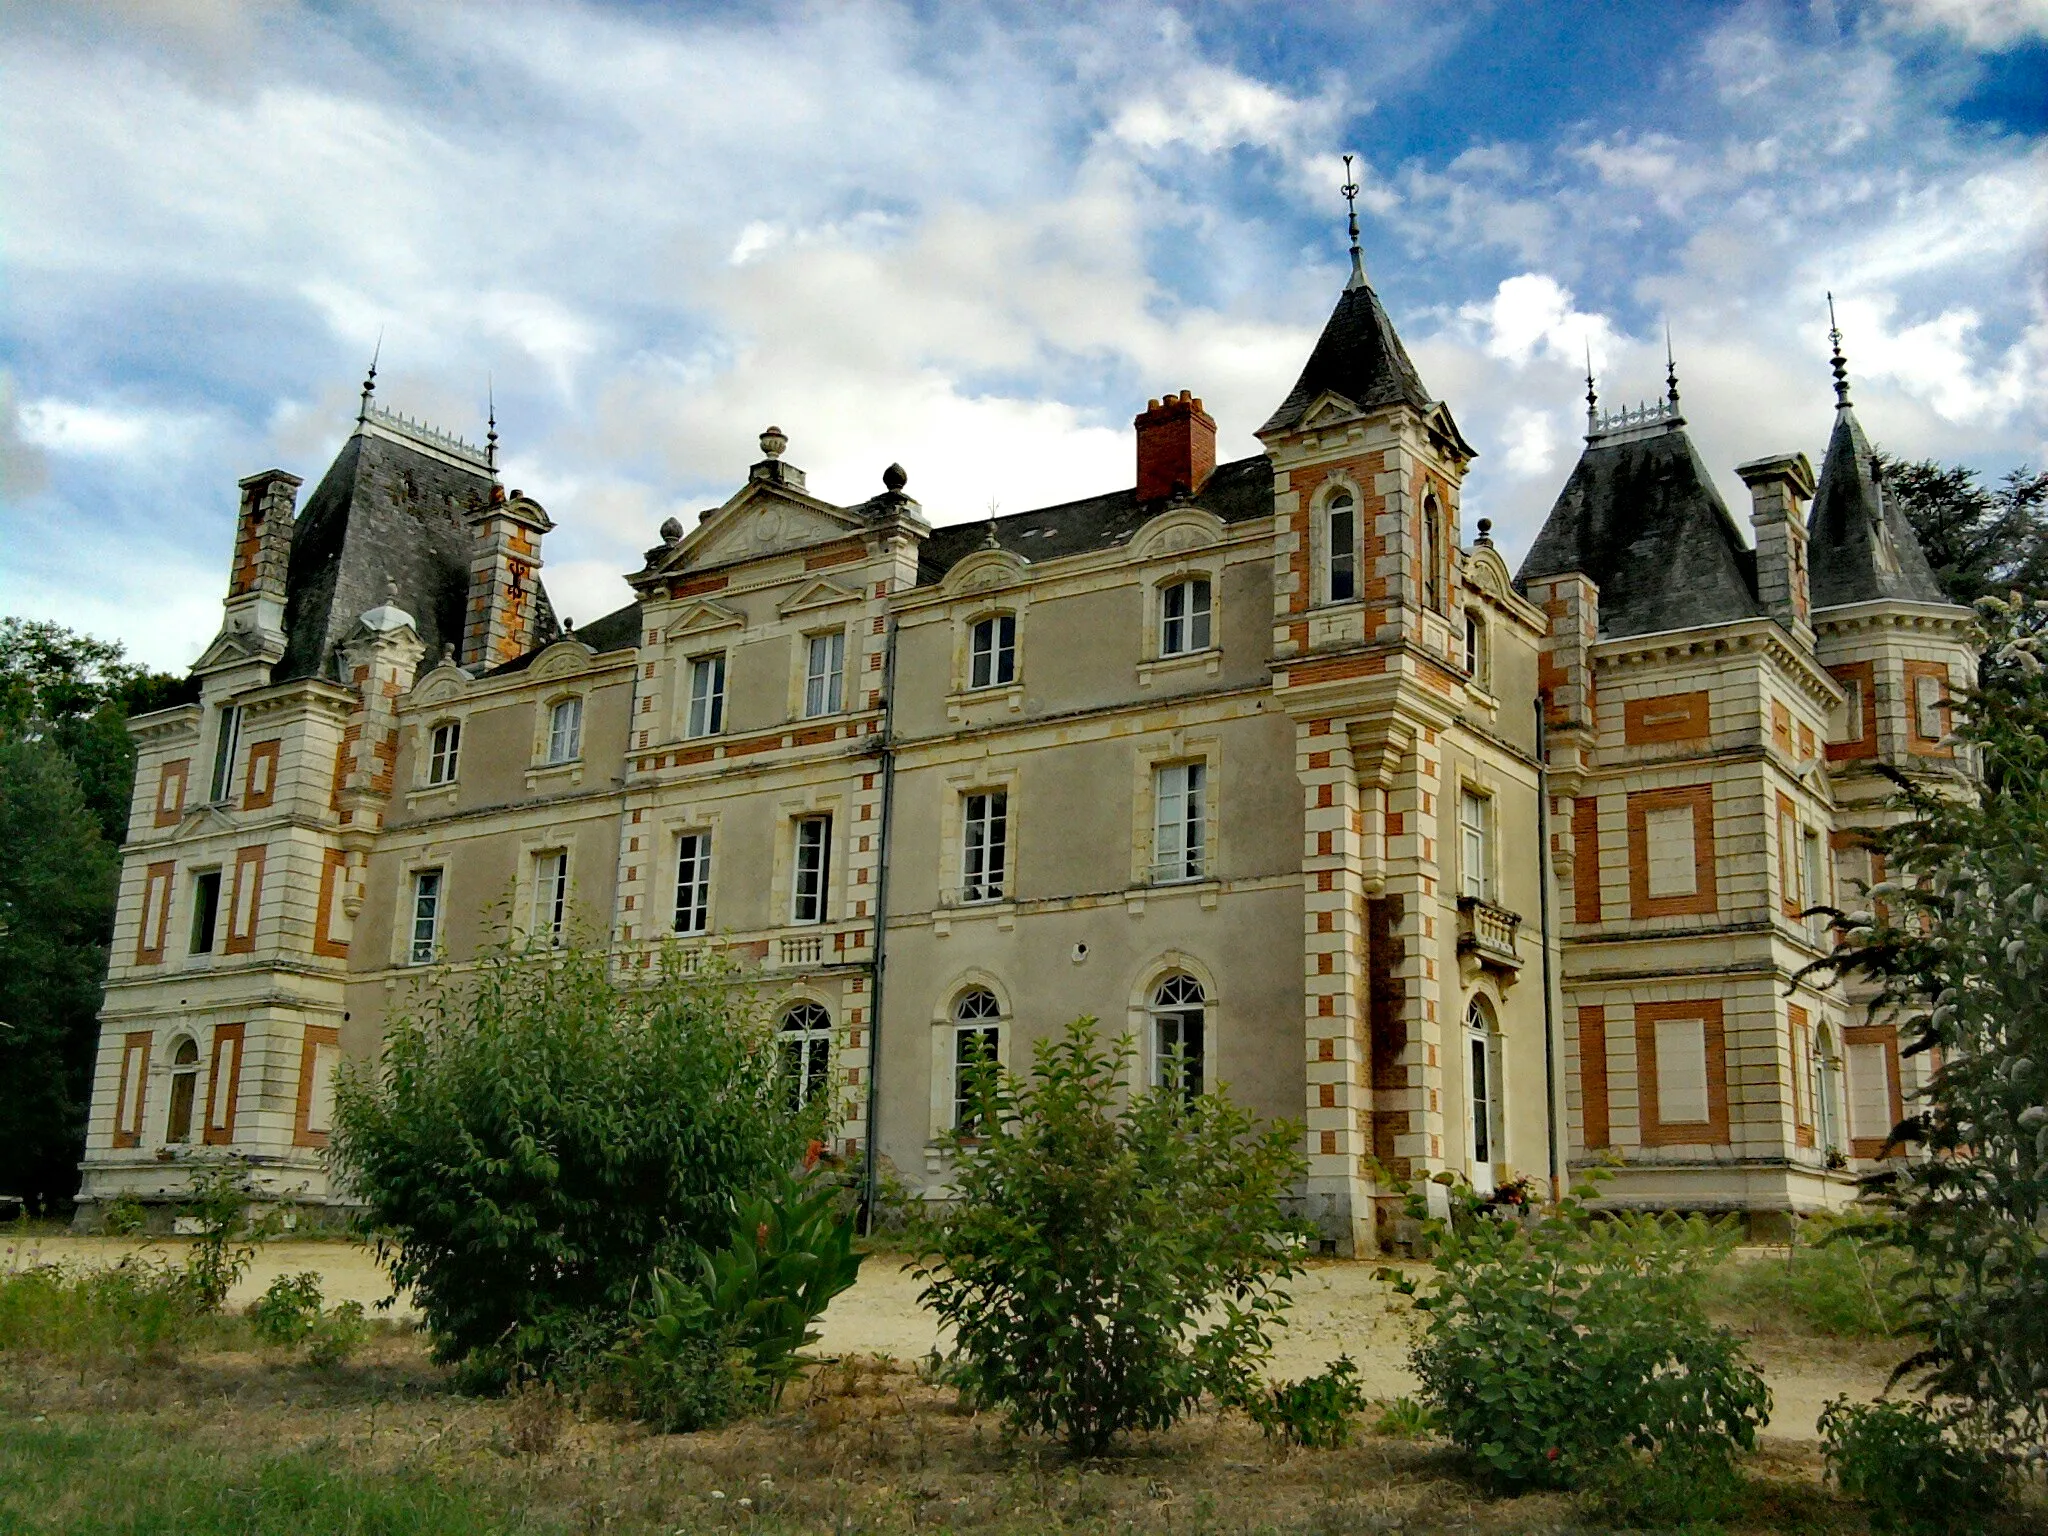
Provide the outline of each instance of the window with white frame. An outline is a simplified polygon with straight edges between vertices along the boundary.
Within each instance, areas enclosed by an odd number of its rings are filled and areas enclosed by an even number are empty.
[[[1843,728],[1840,733],[1841,741],[1846,744],[1860,743],[1864,737],[1863,685],[1860,678],[1837,679],[1844,694],[1844,703],[1842,707]]]
[[[1811,828],[1801,828],[1801,864],[1802,900],[1805,907],[1814,907],[1828,901],[1822,840],[1819,832]],[[1819,916],[1808,918],[1809,929],[1817,944],[1825,931],[1826,919]]]
[[[673,921],[673,932],[687,935],[702,934],[708,931],[712,844],[710,832],[683,833],[678,839],[677,877]]]
[[[1893,1129],[1890,1058],[1887,1048],[1883,1043],[1851,1043],[1845,1051],[1848,1088],[1849,1132],[1852,1141],[1887,1139]]]
[[[802,1001],[788,1008],[781,1017],[778,1034],[785,1088],[791,1109],[799,1109],[829,1090],[833,1023],[826,1009],[814,1001]]]
[[[1947,702],[1947,686],[1940,676],[1922,673],[1912,677],[1913,690],[1912,701],[1915,714],[1915,734],[1919,739],[1932,742],[1939,741],[1947,734],[1946,708]]]
[[[1468,1007],[1465,1023],[1465,1051],[1467,1070],[1467,1143],[1469,1151],[1469,1175],[1476,1191],[1489,1194],[1493,1187],[1493,1165],[1501,1159],[1499,1143],[1501,1092],[1497,1027],[1490,1006],[1482,997],[1474,997]]]
[[[436,725],[431,732],[426,779],[429,785],[445,785],[455,781],[458,772],[461,729],[460,723],[451,721]]]
[[[959,995],[953,1010],[953,1124],[956,1129],[969,1133],[979,1126],[981,1097],[1000,1058],[1001,1007],[994,993],[985,987],[973,987]]]
[[[1163,765],[1155,770],[1155,813],[1153,878],[1160,882],[1202,879],[1206,873],[1206,763],[1199,761]]]
[[[1485,621],[1477,611],[1467,609],[1463,615],[1464,633],[1463,657],[1465,669],[1472,683],[1483,688],[1490,686],[1490,665],[1487,651]]]
[[[724,727],[726,657],[723,652],[691,659],[689,666],[689,700],[685,734],[691,738],[720,734]]]
[[[975,791],[963,796],[962,875],[961,900],[966,903],[1000,901],[1007,893],[1007,791]]]
[[[1191,578],[1171,583],[1160,590],[1161,609],[1160,652],[1162,656],[1188,654],[1208,649],[1211,643],[1212,605],[1210,582],[1205,578]]]
[[[532,936],[558,947],[565,942],[568,886],[568,855],[566,851],[551,851],[535,855]]]
[[[1150,1005],[1152,1044],[1152,1085],[1190,1102],[1204,1090],[1206,1041],[1206,995],[1199,981],[1189,975],[1177,972],[1162,979],[1153,990]]]
[[[209,795],[209,802],[219,804],[231,799],[233,791],[233,771],[238,749],[243,711],[237,706],[225,705],[219,708],[216,725],[215,756]]]
[[[579,696],[558,700],[550,710],[546,760],[550,764],[568,763],[580,757],[583,702]]]
[[[970,629],[969,686],[976,689],[1009,685],[1016,680],[1016,617],[1010,613],[987,616],[975,622]]]
[[[1710,1120],[1710,1111],[1705,1024],[1702,1019],[1657,1019],[1654,1024],[1655,1065],[1657,1082],[1656,1105],[1657,1119],[1664,1125],[1704,1124]]]
[[[1840,1085],[1841,1073],[1839,1056],[1832,1031],[1824,1027],[1818,1033],[1811,1064],[1813,1074],[1812,1099],[1816,1112],[1818,1142],[1824,1152],[1838,1151],[1843,1146]]]
[[[408,963],[418,965],[434,963],[439,953],[444,871],[436,868],[419,870],[414,875],[411,931],[408,949]]]
[[[845,634],[843,630],[809,636],[804,711],[806,718],[841,712],[843,707]]]
[[[825,921],[829,881],[831,819],[829,815],[799,817],[795,824],[792,900],[792,920],[797,923],[819,923]]]
[[[1492,835],[1493,806],[1491,797],[1469,787],[1461,788],[1459,810],[1461,895],[1491,902],[1494,889]]]
[[[1349,492],[1341,489],[1331,493],[1324,508],[1326,598],[1332,603],[1350,601],[1358,596],[1357,573],[1357,515],[1354,500]]]

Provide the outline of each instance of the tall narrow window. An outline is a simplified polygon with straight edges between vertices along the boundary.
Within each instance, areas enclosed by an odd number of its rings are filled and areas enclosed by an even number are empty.
[[[829,1013],[816,1002],[804,1001],[788,1009],[782,1017],[778,1033],[786,1089],[791,1108],[801,1108],[829,1087],[832,1026]]]
[[[1206,872],[1205,763],[1197,762],[1164,766],[1155,771],[1155,829],[1154,880],[1163,881],[1202,879]]]
[[[711,872],[711,834],[705,832],[683,834],[678,840],[677,880],[673,924],[673,930],[679,934],[701,934],[708,931],[709,887]]]
[[[1819,1035],[1814,1061],[1815,1075],[1814,1103],[1816,1107],[1818,1139],[1824,1152],[1843,1151],[1843,1132],[1841,1111],[1840,1062],[1833,1033],[1824,1027]]]
[[[532,935],[558,947],[565,942],[568,884],[568,854],[564,851],[553,851],[536,856]]]
[[[1467,788],[1461,791],[1459,813],[1462,895],[1491,902],[1493,895],[1491,820],[1492,806],[1490,797]]]
[[[843,709],[845,635],[843,630],[809,637],[804,715],[812,717],[836,713]]]
[[[446,722],[434,727],[431,736],[426,782],[431,785],[446,785],[456,780],[458,768],[461,727],[458,722]]]
[[[547,762],[551,764],[567,763],[579,757],[583,701],[578,696],[555,702],[550,713]]]
[[[1006,892],[1007,794],[1004,790],[972,793],[963,798],[963,855],[962,902],[1000,901]]]
[[[974,624],[970,632],[970,687],[981,688],[1007,685],[1014,682],[1016,674],[1016,620],[1014,615],[1002,614],[981,619]]]
[[[1470,679],[1475,685],[1486,687],[1490,685],[1490,669],[1487,663],[1484,623],[1478,613],[1467,609],[1464,615],[1464,665]]]
[[[199,1050],[195,1041],[187,1036],[179,1040],[174,1049],[171,1067],[168,1115],[165,1142],[182,1144],[191,1141],[199,1062]]]
[[[724,727],[725,679],[726,659],[723,653],[695,658],[690,662],[690,696],[686,734],[692,738],[720,734]]]
[[[1338,490],[1328,499],[1325,511],[1327,596],[1332,603],[1354,600],[1357,595],[1356,562],[1357,521],[1353,499],[1347,491]]]
[[[215,757],[209,796],[211,802],[217,804],[227,801],[232,795],[233,773],[238,748],[242,717],[241,708],[230,705],[221,707],[217,718]]]
[[[1211,587],[1207,579],[1196,578],[1174,583],[1161,590],[1161,654],[1167,656],[1191,653],[1208,649],[1211,642]]]
[[[1441,511],[1433,494],[1425,498],[1422,514],[1422,541],[1423,591],[1425,605],[1432,610],[1442,611],[1442,581],[1440,537]]]
[[[1860,743],[1864,738],[1863,682],[1857,678],[1837,679],[1844,692],[1844,702],[1842,713],[1844,724],[1841,734],[1841,741],[1845,744]]]
[[[825,922],[829,880],[831,818],[827,816],[807,816],[796,821],[792,919],[796,924]]]
[[[190,952],[194,954],[209,954],[215,950],[222,878],[219,868],[197,872],[194,877]]]
[[[1803,828],[1801,839],[1802,896],[1805,906],[1810,908],[1825,903],[1828,899],[1824,870],[1822,841],[1819,832],[1811,828]],[[1818,916],[1807,918],[1810,933],[1816,944],[1821,943],[1826,930],[1826,918]]]
[[[1484,1000],[1474,997],[1466,1016],[1465,1043],[1468,1071],[1468,1105],[1467,1130],[1470,1153],[1470,1175],[1475,1189],[1484,1194],[1493,1190],[1493,1166],[1500,1158],[1498,1127],[1501,1098],[1494,1019]]]
[[[438,868],[416,871],[414,878],[412,920],[408,954],[409,963],[417,965],[434,963],[438,955],[440,936],[439,928],[442,906],[443,871]]]
[[[1154,990],[1150,1006],[1153,1028],[1153,1085],[1192,1102],[1204,1089],[1206,998],[1200,982],[1182,972],[1164,978]]]
[[[1000,1006],[993,992],[978,986],[962,993],[954,1007],[953,1089],[954,1126],[962,1132],[971,1132],[979,1126],[982,1095],[1000,1058]]]

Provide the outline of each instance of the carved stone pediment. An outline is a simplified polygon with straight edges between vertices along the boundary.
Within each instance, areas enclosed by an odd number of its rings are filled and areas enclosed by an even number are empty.
[[[411,700],[417,705],[438,705],[458,699],[463,695],[472,679],[468,673],[453,663],[444,661],[422,677],[415,685]]]
[[[695,530],[663,553],[657,561],[656,572],[665,575],[707,566],[727,564],[788,550],[836,541],[865,527],[858,516],[786,485],[754,480],[721,507],[706,515]]]
[[[743,628],[746,622],[743,614],[727,606],[704,600],[692,600],[685,603],[680,611],[662,631],[664,639],[671,640],[690,638],[729,628]]]
[[[967,556],[953,566],[941,583],[941,590],[951,594],[960,594],[989,591],[1014,585],[1024,580],[1029,562],[1013,551],[982,549]]]
[[[553,679],[584,672],[596,654],[593,649],[578,639],[567,638],[553,642],[529,668],[529,676],[536,680]]]
[[[1497,549],[1488,544],[1477,544],[1465,555],[1464,572],[1466,580],[1488,596],[1503,602],[1519,595],[1514,593],[1511,574]]]
[[[1212,513],[1197,507],[1174,507],[1152,518],[1138,530],[1131,544],[1141,558],[1166,556],[1214,546],[1222,540],[1226,525]]]
[[[1339,393],[1326,390],[1317,396],[1302,415],[1301,426],[1307,429],[1317,429],[1339,424],[1359,417],[1362,413],[1357,405]]]
[[[193,671],[209,671],[244,663],[272,664],[282,656],[285,648],[283,636],[258,630],[235,627],[223,629],[193,666]]]
[[[829,580],[817,579],[804,584],[787,599],[778,605],[778,613],[786,617],[800,613],[821,610],[862,601],[861,593]]]

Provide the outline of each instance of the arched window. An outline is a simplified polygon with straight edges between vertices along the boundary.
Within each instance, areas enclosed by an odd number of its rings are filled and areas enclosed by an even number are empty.
[[[1422,516],[1423,593],[1425,605],[1430,609],[1442,611],[1441,547],[1440,536],[1441,511],[1436,497],[1432,494],[1425,497]]]
[[[781,1019],[779,1037],[786,1087],[792,1108],[801,1108],[829,1087],[832,1022],[829,1014],[820,1004],[803,1000],[787,1009]]]
[[[1348,491],[1340,489],[1333,492],[1325,503],[1324,516],[1325,548],[1325,583],[1327,600],[1333,603],[1351,601],[1358,596],[1357,573],[1357,518],[1354,500]]]
[[[191,1037],[183,1037],[176,1043],[172,1055],[168,1119],[165,1140],[169,1143],[185,1143],[191,1140],[193,1112],[195,1102],[199,1055],[197,1044]]]
[[[1211,585],[1207,579],[1198,577],[1177,581],[1160,590],[1160,655],[1167,656],[1187,654],[1208,649],[1211,642]]]
[[[1151,1002],[1153,1061],[1153,1086],[1170,1090],[1191,1101],[1203,1092],[1205,1080],[1206,996],[1200,983],[1193,977],[1179,971],[1162,979],[1154,989]]]
[[[1465,1024],[1465,1054],[1467,1065],[1467,1141],[1470,1180],[1478,1193],[1491,1193],[1494,1186],[1494,1165],[1502,1160],[1500,1129],[1501,1080],[1497,1030],[1491,1007],[1483,997],[1474,997],[1468,1008]]]
[[[1000,1060],[1001,1005],[989,988],[976,986],[963,991],[954,1003],[953,1081],[954,1127],[965,1132],[975,1130],[980,1117],[980,1100],[990,1076]]]

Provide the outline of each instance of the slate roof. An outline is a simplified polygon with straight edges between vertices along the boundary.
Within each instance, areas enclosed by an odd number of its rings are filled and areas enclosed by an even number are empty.
[[[286,591],[286,650],[271,675],[278,682],[307,677],[338,678],[335,649],[363,612],[386,601],[390,583],[396,583],[395,604],[414,617],[429,667],[448,643],[460,647],[473,541],[464,515],[490,495],[493,483],[485,471],[468,469],[358,426],[295,518]],[[544,587],[538,592],[536,631],[551,638],[557,627]]]
[[[1813,610],[1887,598],[1937,604],[1949,603],[1897,500],[1884,496],[1872,472],[1874,454],[1852,409],[1844,403],[1838,409],[1808,521],[1810,598]],[[1879,526],[1888,538],[1893,558],[1888,563],[1879,553]]]
[[[1133,488],[1005,516],[993,520],[998,546],[1034,562],[1122,545],[1146,522],[1174,503],[1164,497],[1140,503]],[[1209,511],[1227,524],[1272,515],[1273,471],[1270,459],[1262,454],[1219,465],[1189,504]],[[935,528],[920,550],[919,584],[935,582],[962,559],[986,547],[990,521],[978,520]]]
[[[1340,395],[1365,412],[1404,402],[1421,412],[1433,402],[1371,286],[1363,284],[1344,290],[1293,389],[1260,430],[1260,435],[1297,427],[1316,398],[1327,391]]]
[[[1599,634],[1617,637],[1747,619],[1763,613],[1756,591],[1755,561],[1691,441],[1679,425],[1663,432],[1588,444],[1515,577],[1524,593],[1531,579],[1576,571],[1591,577],[1599,586]]]
[[[640,604],[637,598],[620,608],[573,630],[573,636],[599,654],[638,646],[640,638]],[[565,636],[558,631],[525,653],[489,671],[485,676],[496,677],[518,673],[530,667],[550,644]]]

